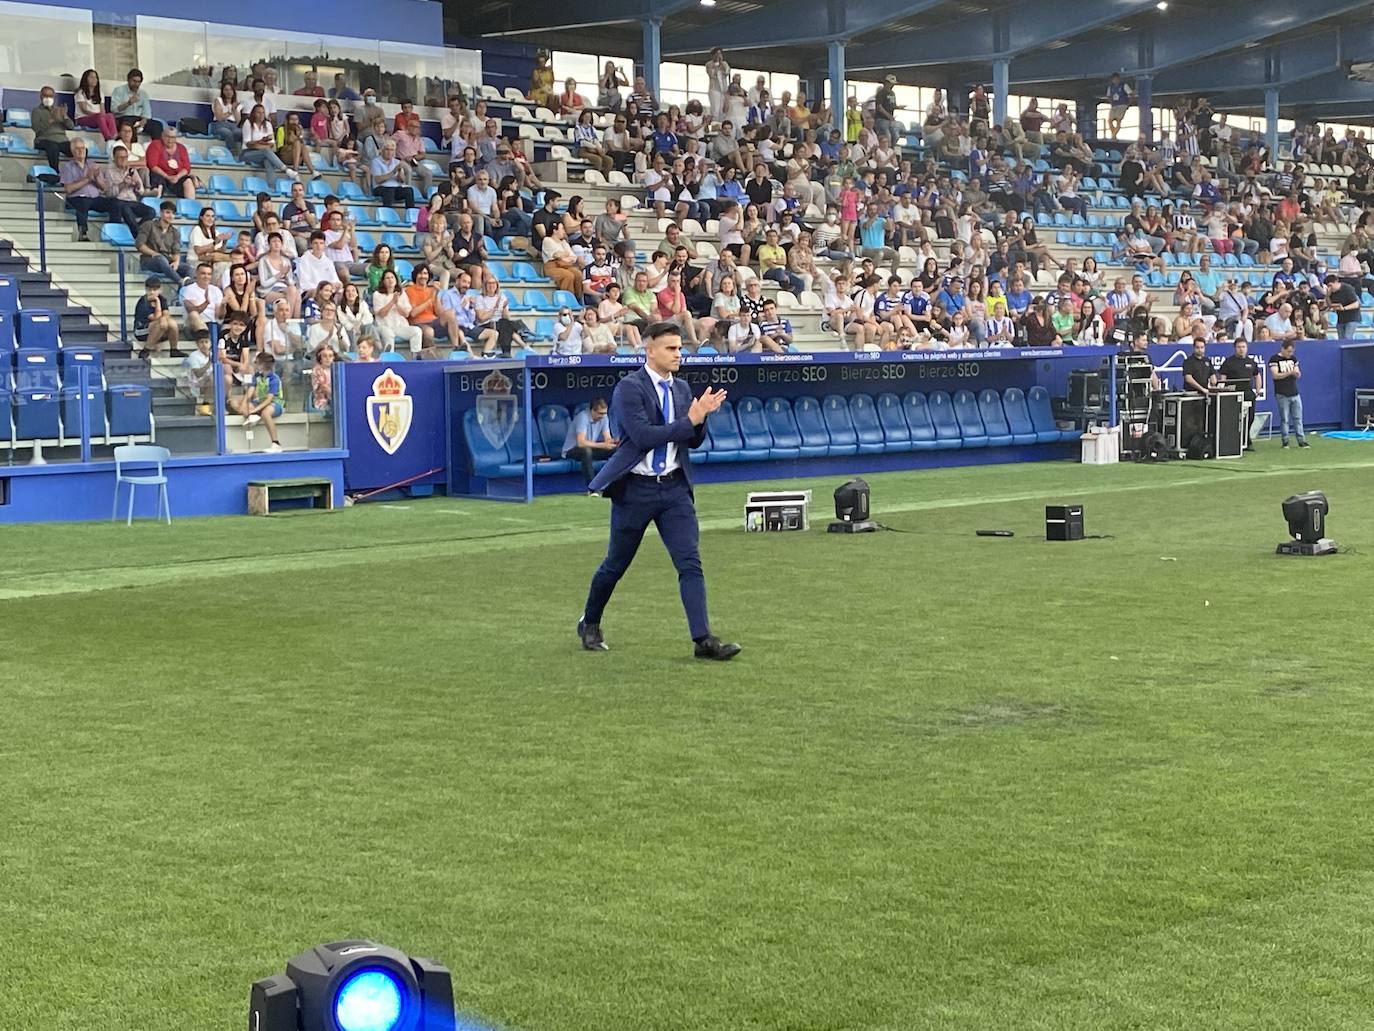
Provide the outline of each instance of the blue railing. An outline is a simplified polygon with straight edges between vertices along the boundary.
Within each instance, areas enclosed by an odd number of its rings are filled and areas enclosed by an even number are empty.
[[[37,191],[36,198],[39,233],[39,252],[40,268],[43,273],[47,273],[46,248],[45,184],[41,178],[37,178]]]

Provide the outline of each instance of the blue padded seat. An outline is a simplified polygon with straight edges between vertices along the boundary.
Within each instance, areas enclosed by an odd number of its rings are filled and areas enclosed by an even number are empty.
[[[884,393],[877,396],[876,403],[878,418],[885,438],[885,450],[889,452],[908,452],[914,449],[911,433],[903,411],[901,398],[894,393]]]
[[[771,443],[756,442],[752,445],[744,439],[732,402],[724,401],[718,410],[709,417],[707,423],[708,435],[711,439],[711,451],[707,461],[763,461],[769,458]],[[734,456],[723,459],[717,456],[720,448],[727,452],[734,450]]]
[[[785,398],[775,397],[769,399],[764,406],[765,415],[773,443],[774,457],[823,457],[828,451],[827,447],[807,447],[803,445],[802,437],[794,417],[792,403]]]
[[[1001,398],[997,391],[989,388],[982,391],[977,395],[978,409],[991,446],[1009,446],[1016,442],[1008,423],[1003,407]]]
[[[755,397],[743,397],[735,404],[735,411],[745,448],[752,450],[766,450],[769,459],[794,459],[800,456],[798,445],[779,447],[774,441],[762,401]]]
[[[964,447],[986,447],[991,443],[980,414],[976,397],[970,390],[962,389],[955,392],[952,401],[955,417],[959,427]]]
[[[840,395],[826,395],[821,404],[825,425],[830,437],[830,455],[853,455],[859,452],[859,442],[846,399]]]
[[[948,393],[944,391],[932,391],[927,397],[927,406],[931,421],[936,431],[937,445],[942,448],[956,448],[977,446],[964,440],[960,429],[960,425],[955,415],[952,402]]]
[[[44,309],[31,308],[19,310],[16,315],[16,336],[20,348],[48,351],[55,354],[59,349],[59,318],[55,312]]]
[[[886,450],[885,438],[874,400],[867,394],[856,394],[849,397],[849,414],[856,434],[859,454],[880,454]]]
[[[1002,398],[1003,410],[1015,445],[1028,445],[1059,440],[1059,435],[1057,431],[1051,436],[1043,436],[1035,431],[1026,402],[1024,391],[1018,387],[1010,387],[1005,390]]]
[[[1036,385],[1027,392],[1027,402],[1033,427],[1043,441],[1048,442],[1053,439],[1048,435],[1052,433],[1057,434],[1057,439],[1062,441],[1077,440],[1082,436],[1078,429],[1060,430],[1057,425],[1052,412],[1049,392],[1045,387]]]
[[[802,439],[801,456],[805,457],[845,453],[832,451],[829,431],[820,404],[814,397],[804,396],[794,399],[793,410],[796,424]]]
[[[538,439],[535,453],[563,461],[563,446],[571,421],[568,411],[563,405],[543,405],[536,411],[536,424]]]
[[[915,450],[930,450],[938,448],[956,448],[960,446],[957,438],[950,442],[939,442],[925,394],[919,391],[913,391],[904,396],[902,403],[903,411],[910,433],[912,445]]]

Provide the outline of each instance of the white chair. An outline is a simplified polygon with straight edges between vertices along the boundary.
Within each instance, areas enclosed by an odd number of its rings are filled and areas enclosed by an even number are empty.
[[[479,94],[482,99],[501,101],[502,97],[501,92],[494,86],[484,84],[480,87]]]
[[[636,196],[627,194],[621,196],[620,200],[622,211],[627,213],[640,207],[641,203],[640,198]],[[613,171],[612,175],[616,174]]]
[[[748,267],[742,264],[738,264],[736,268],[735,276],[739,284],[742,286],[753,279],[758,278],[756,274]]]
[[[529,139],[534,141],[539,139],[536,128],[532,125],[526,122],[521,122],[517,130],[519,138]]]
[[[514,120],[521,121],[529,121],[533,120],[533,116],[529,109],[515,104],[511,109],[511,116]]]
[[[550,148],[550,155],[553,160],[571,161],[572,157],[571,151],[565,146],[559,145],[555,145]]]
[[[534,115],[536,120],[545,123],[554,123],[561,120],[554,114],[552,110],[542,106],[538,106],[535,110]]]
[[[697,253],[699,258],[706,258],[715,259],[719,257],[717,249],[711,242],[705,240],[695,241]]]
[[[790,291],[780,290],[776,296],[776,304],[780,310],[792,310],[798,307],[798,300]]]
[[[686,219],[683,224],[683,231],[687,234],[689,238],[694,239],[699,236],[705,235],[704,227],[695,219]]]
[[[614,116],[611,112],[605,112],[595,116],[593,123],[597,128],[604,129],[609,127],[613,124]]]
[[[542,129],[543,137],[548,142],[561,144],[566,142],[566,137],[564,132],[561,128],[554,126],[546,126]]]
[[[599,185],[606,185],[606,179],[598,169],[589,169],[584,170],[584,182],[588,184]]]
[[[607,178],[609,183],[614,185],[628,187],[632,186],[633,184],[629,177],[623,172],[617,169],[612,169]]]
[[[511,87],[507,87],[504,91],[503,95],[505,100],[515,103],[525,102],[527,98],[518,88]]]
[[[822,299],[815,291],[804,290],[798,299],[800,308],[819,310],[824,310],[824,305]]]

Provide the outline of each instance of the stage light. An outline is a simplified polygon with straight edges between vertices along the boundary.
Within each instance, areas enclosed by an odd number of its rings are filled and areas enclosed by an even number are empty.
[[[454,1031],[456,1025],[450,971],[431,960],[411,957],[401,951],[364,940],[348,940],[317,946],[290,959],[284,973],[255,982],[250,993],[249,1031]]]
[[[1160,0],[1156,5],[1157,9],[1162,12],[1167,10],[1169,5],[1167,0]]]
[[[879,528],[877,523],[870,520],[870,488],[866,481],[861,478],[855,478],[841,485],[834,493],[836,521],[829,524],[827,532],[844,533],[872,532]]]
[[[712,8],[716,6],[716,0],[700,0],[700,6],[706,8]]]
[[[1319,491],[1311,491],[1291,496],[1282,503],[1283,514],[1293,540],[1281,543],[1276,550],[1278,554],[1310,556],[1337,553],[1338,543],[1324,536],[1325,518],[1330,508],[1325,494]]]

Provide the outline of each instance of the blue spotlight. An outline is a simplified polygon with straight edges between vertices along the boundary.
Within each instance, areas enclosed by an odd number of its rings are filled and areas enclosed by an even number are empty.
[[[284,973],[255,982],[250,993],[249,1031],[456,1031],[451,972],[432,960],[410,956],[401,951],[364,940],[348,940],[318,946],[290,959]]]
[[[334,1010],[335,1020],[341,1031],[394,1031],[402,1017],[404,998],[403,987],[389,970],[363,968],[351,973],[341,984],[335,997]]]

